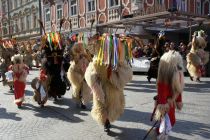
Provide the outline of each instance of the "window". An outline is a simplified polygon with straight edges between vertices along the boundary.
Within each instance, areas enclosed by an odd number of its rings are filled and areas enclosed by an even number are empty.
[[[27,15],[26,18],[26,30],[29,30],[30,28],[31,19],[30,21],[30,15]]]
[[[185,0],[176,0],[177,9],[181,11],[185,11],[186,13],[187,9],[187,1]]]
[[[77,1],[75,0],[71,0],[70,3],[70,8],[71,14],[69,15],[76,15],[77,13]]]
[[[50,9],[46,9],[45,12],[45,17],[46,15],[45,20],[47,22],[51,21],[50,20]]]
[[[23,0],[20,0],[20,7],[23,3]]]
[[[33,13],[33,28],[36,28],[37,24],[37,17],[36,13]]]
[[[18,7],[18,3],[17,2],[19,1],[15,0],[14,1],[14,8],[17,8]]]
[[[17,18],[14,22],[14,33],[18,33],[18,20]]]
[[[62,5],[57,5],[57,18],[58,20],[62,18],[63,14],[62,7]]]
[[[13,8],[13,4],[12,0],[9,0],[9,9],[12,10]]]
[[[209,6],[209,1],[205,1],[203,4],[203,13],[204,15],[208,15],[209,13],[209,8],[210,4]]]
[[[8,12],[6,10],[7,5],[6,7],[6,1],[2,1],[2,12],[4,13]]]
[[[88,11],[95,11],[95,0],[89,0],[87,1]]]
[[[12,19],[10,22],[10,33],[13,34],[14,32],[14,23]]]
[[[3,34],[6,35],[7,33],[7,23],[3,23]]]
[[[20,23],[21,27],[21,31],[25,30],[24,25],[24,17],[21,17],[20,21],[21,25]]]
[[[119,0],[109,0],[109,7],[118,6],[119,4]]]
[[[196,12],[197,14],[201,14],[201,1],[200,0],[196,0]]]
[[[163,0],[157,0],[157,3],[160,5],[164,5],[165,1]]]

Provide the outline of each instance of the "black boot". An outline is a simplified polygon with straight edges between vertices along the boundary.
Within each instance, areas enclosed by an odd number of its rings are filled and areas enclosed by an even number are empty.
[[[147,79],[150,84],[152,82],[150,81],[151,79],[151,77],[147,76]]]
[[[190,76],[191,81],[193,81],[193,77]]]
[[[107,119],[104,126],[104,132],[110,132],[111,125],[108,119]]]
[[[87,108],[86,105],[84,105],[81,101],[80,108],[82,109],[86,109]]]
[[[54,97],[54,102],[58,101],[57,97]]]
[[[199,77],[198,79],[197,77],[196,81],[199,82],[201,82]]]
[[[13,86],[10,86],[10,90],[12,91],[13,90]]]

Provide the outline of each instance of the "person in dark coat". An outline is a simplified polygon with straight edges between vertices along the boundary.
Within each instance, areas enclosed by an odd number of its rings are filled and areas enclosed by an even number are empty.
[[[150,67],[147,74],[149,75],[147,76],[148,82],[152,83],[151,82],[151,78],[153,78],[157,79],[158,66],[159,64],[160,58],[163,54],[164,52],[165,38],[165,34],[164,32],[160,32],[158,36],[158,37],[155,47],[154,47],[152,52],[151,57]]]

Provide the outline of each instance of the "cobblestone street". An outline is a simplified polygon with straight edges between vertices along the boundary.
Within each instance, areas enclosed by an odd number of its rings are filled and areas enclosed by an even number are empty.
[[[141,140],[153,124],[150,120],[151,113],[153,109],[153,97],[156,93],[156,88],[154,80],[153,80],[152,84],[147,83],[145,75],[134,75],[132,82],[127,85],[125,89],[126,107],[124,113],[119,120],[112,124],[112,132],[108,135],[103,131],[103,127],[99,125],[90,116],[91,104],[89,104],[87,110],[82,110],[77,107],[71,98],[71,91],[67,91],[63,98],[56,102],[49,100],[44,108],[40,108],[32,99],[33,92],[29,82],[36,76],[38,76],[38,70],[33,70],[28,77],[24,105],[22,109],[18,109],[13,102],[14,96],[12,92],[10,92],[9,87],[4,87],[0,83],[0,140],[84,140],[109,140],[113,139],[134,140]],[[184,107],[182,111],[177,113],[177,122],[171,134],[171,140],[209,140],[210,138],[210,78],[202,78],[203,83],[198,83],[190,81],[189,77],[185,77],[185,89],[183,95]]]

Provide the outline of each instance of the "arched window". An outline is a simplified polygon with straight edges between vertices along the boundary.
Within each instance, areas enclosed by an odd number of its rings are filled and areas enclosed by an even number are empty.
[[[195,5],[196,9],[196,12],[197,14],[201,14],[201,1],[200,0],[196,0],[196,7]]]
[[[177,9],[180,11],[188,12],[187,11],[187,0],[176,0]]]
[[[7,22],[3,23],[3,33],[5,36],[8,32],[7,30],[8,26],[7,28],[7,23],[5,23]]]
[[[21,31],[24,31],[25,30],[24,23],[24,17],[21,17],[20,19]]]
[[[203,5],[204,9],[203,7],[203,13],[204,15],[208,15],[209,13],[209,8],[210,4],[209,6],[209,1],[207,0],[205,1],[204,1]]]
[[[33,13],[33,28],[36,28],[37,26],[37,17],[36,13]]]
[[[26,30],[29,30],[31,26],[30,27],[31,19],[30,15],[27,15],[26,18]]]

